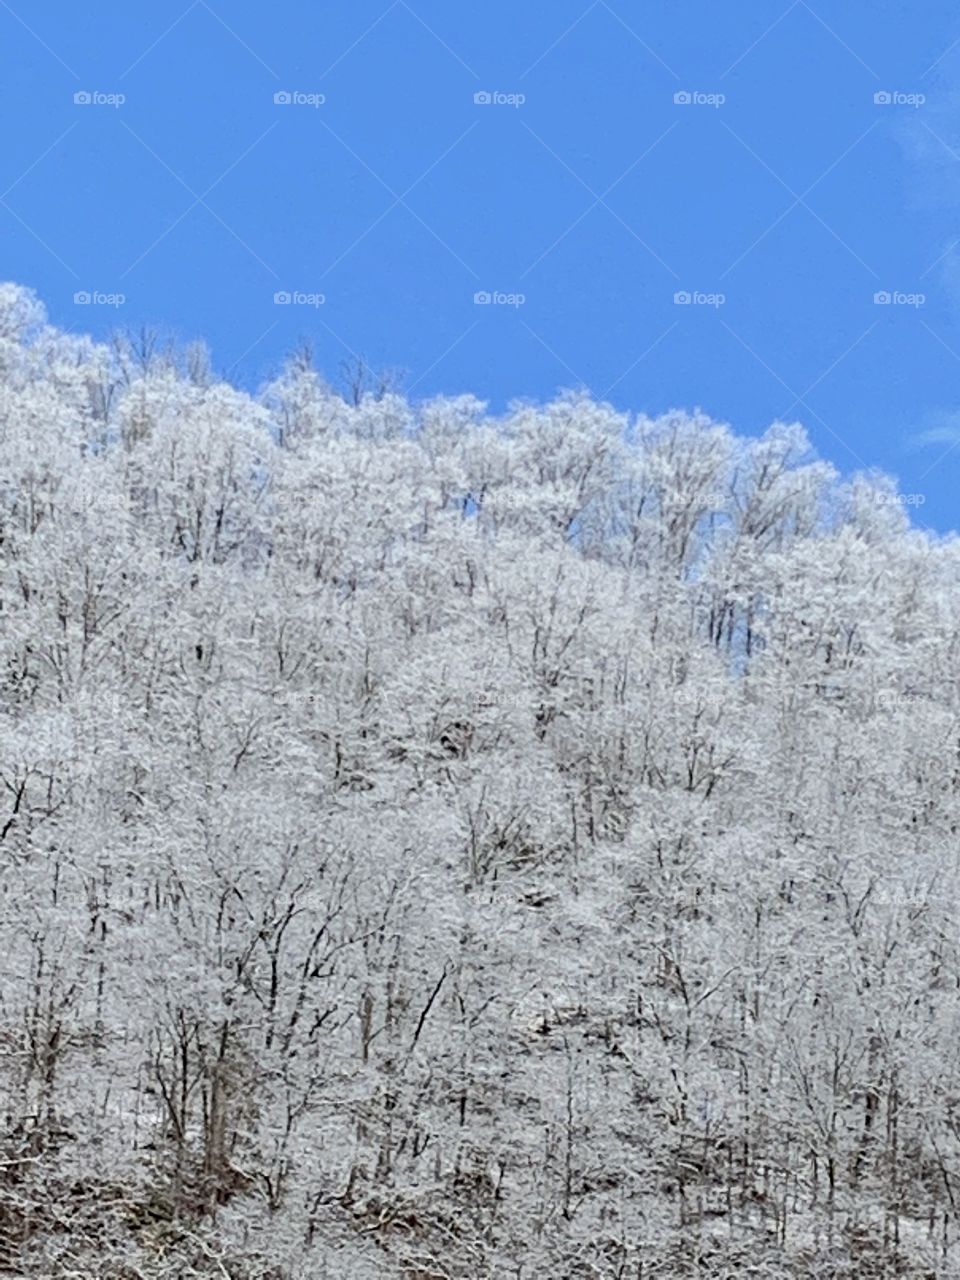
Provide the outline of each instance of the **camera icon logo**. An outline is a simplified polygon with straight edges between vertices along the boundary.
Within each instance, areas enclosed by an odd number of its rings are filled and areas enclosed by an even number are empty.
[[[488,91],[481,91],[474,93],[473,100],[476,105],[490,105],[492,102],[492,94]]]
[[[73,296],[74,305],[89,305],[91,302],[91,294],[87,291],[76,291]]]
[[[87,91],[79,91],[74,93],[73,98],[74,105],[89,105],[92,101],[92,94]]]
[[[689,105],[692,101],[692,94],[688,91],[679,91],[673,94],[674,105]]]
[[[489,305],[492,301],[492,295],[487,291],[479,291],[474,294],[474,305]]]
[[[287,291],[278,291],[274,293],[274,303],[277,305],[289,305],[292,301],[292,295]]]
[[[874,305],[890,305],[892,301],[892,297],[889,291],[876,291],[873,296]]]
[[[892,101],[892,94],[888,91],[879,91],[874,93],[873,100],[876,105],[889,105]]]
[[[691,294],[687,291],[678,291],[674,293],[673,301],[675,305],[690,305],[692,301]]]
[[[292,94],[288,91],[279,91],[273,94],[274,105],[290,105],[292,102]]]

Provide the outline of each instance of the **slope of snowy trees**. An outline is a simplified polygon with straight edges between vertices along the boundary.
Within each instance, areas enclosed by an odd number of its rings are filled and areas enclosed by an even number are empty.
[[[231,1277],[235,1280],[654,1280],[661,1277],[940,1277],[960,1274],[960,546],[911,530],[888,479],[838,477],[791,424],[747,440],[700,416],[631,419],[578,395],[492,418],[469,396],[413,405],[386,389],[341,398],[301,359],[254,399],[212,377],[202,352],[170,353],[121,339],[108,348],[51,330],[28,291],[1,287],[0,323],[0,1275],[117,1280]]]

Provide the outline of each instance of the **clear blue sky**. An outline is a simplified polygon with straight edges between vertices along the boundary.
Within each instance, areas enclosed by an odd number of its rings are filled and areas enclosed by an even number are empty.
[[[752,434],[779,416],[804,421],[820,453],[845,470],[874,464],[898,475],[902,492],[924,494],[919,523],[960,528],[960,11],[943,0],[736,4],[567,0],[360,0],[332,5],[310,0],[164,0],[86,5],[0,0],[0,100],[4,127],[0,184],[0,276],[36,288],[56,325],[105,336],[115,326],[161,323],[183,338],[206,337],[218,368],[253,389],[303,336],[313,338],[318,364],[332,376],[350,351],[403,371],[413,396],[473,391],[499,407],[580,384],[620,406],[652,412],[695,406]],[[126,295],[122,307],[74,304],[76,291]],[[276,291],[325,295],[323,306],[274,304]],[[477,291],[526,296],[523,305],[474,303]],[[126,96],[122,105],[74,103],[76,92]],[[726,297],[722,305],[674,303],[677,291]],[[325,96],[323,105],[273,102],[282,93]],[[479,92],[525,96],[523,102],[474,103]],[[877,291],[926,298],[876,305]],[[675,103],[681,92],[726,99]]]

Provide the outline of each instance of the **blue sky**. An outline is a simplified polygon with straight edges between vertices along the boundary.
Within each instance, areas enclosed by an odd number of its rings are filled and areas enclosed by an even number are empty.
[[[500,410],[513,397],[542,398],[581,384],[619,406],[648,412],[695,406],[749,434],[779,417],[804,422],[819,452],[844,470],[876,465],[897,475],[902,493],[923,495],[914,518],[937,529],[960,528],[960,11],[941,0],[753,3],[485,0],[358,0],[336,6],[304,0],[158,0],[142,6],[103,0],[95,6],[0,1],[0,107],[4,121],[0,191],[0,276],[36,288],[56,325],[105,336],[116,327],[158,322],[182,338],[206,337],[218,369],[254,389],[303,337],[313,340],[318,365],[331,376],[351,353],[402,372],[413,396],[474,391]],[[74,303],[75,293],[124,296],[123,305]]]

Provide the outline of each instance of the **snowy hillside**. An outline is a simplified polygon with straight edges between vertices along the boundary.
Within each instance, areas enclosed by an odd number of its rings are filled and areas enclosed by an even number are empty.
[[[469,396],[414,406],[386,387],[340,396],[302,359],[254,398],[215,379],[198,349],[182,355],[123,339],[109,348],[50,330],[28,292],[0,288],[0,1275],[115,1280],[231,1277],[235,1280],[683,1280],[687,1277],[950,1277],[960,1272],[960,546],[913,530],[889,479],[838,476],[788,423],[750,440],[697,415],[634,420],[577,395],[492,418]]]

